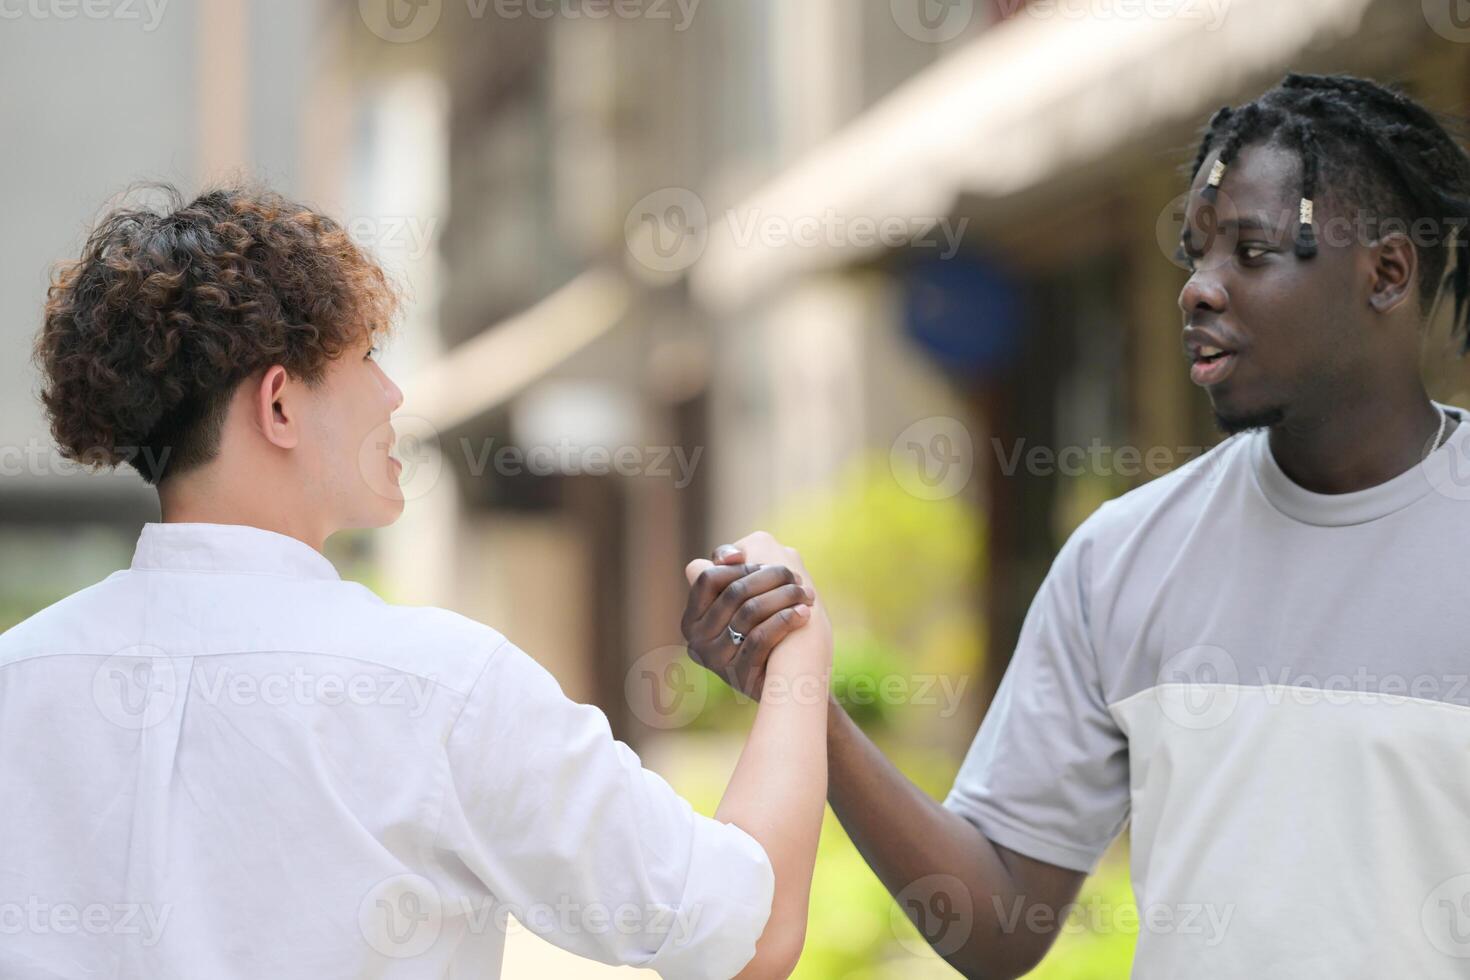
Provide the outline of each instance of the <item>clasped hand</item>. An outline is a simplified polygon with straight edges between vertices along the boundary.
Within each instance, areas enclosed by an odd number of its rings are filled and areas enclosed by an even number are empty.
[[[715,549],[710,559],[695,559],[685,569],[691,586],[681,626],[691,658],[723,679],[731,688],[759,701],[772,655],[785,651],[811,658],[812,665],[827,671],[831,661],[831,627],[825,609],[815,591],[798,552],[781,544],[767,532],[759,531]]]

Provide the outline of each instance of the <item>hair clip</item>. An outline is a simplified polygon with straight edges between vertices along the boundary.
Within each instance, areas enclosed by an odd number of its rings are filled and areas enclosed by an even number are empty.
[[[1213,202],[1217,199],[1218,190],[1226,171],[1226,164],[1218,158],[1213,165],[1208,179],[1206,188],[1202,191],[1202,196],[1205,200]]]
[[[1317,254],[1317,241],[1313,227],[1314,203],[1312,199],[1304,197],[1300,200],[1298,232],[1295,241],[1295,251],[1297,256],[1301,258],[1309,258]]]

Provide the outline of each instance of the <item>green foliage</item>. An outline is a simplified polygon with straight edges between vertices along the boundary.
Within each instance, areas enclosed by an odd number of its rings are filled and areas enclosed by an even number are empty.
[[[892,724],[899,707],[881,693],[885,677],[901,679],[908,666],[894,648],[867,634],[851,635],[853,631],[846,631],[834,639],[834,667],[832,689],[838,701],[857,722],[867,730]]]
[[[954,612],[949,607],[958,604],[975,608],[984,528],[980,516],[960,498],[926,501],[907,493],[893,477],[886,457],[875,454],[859,458],[845,473],[833,494],[817,493],[793,502],[773,520],[773,534],[798,550],[827,601],[835,627],[865,629],[885,641],[897,645],[921,639],[934,616]]]
[[[828,608],[834,627],[834,691],[857,719],[866,726],[919,725],[935,721],[933,711],[881,692],[917,689],[919,676],[942,676],[953,685],[967,682],[979,673],[983,652],[979,578],[985,531],[980,516],[960,499],[929,501],[910,496],[892,476],[886,457],[870,454],[851,465],[831,493],[814,493],[794,501],[769,524],[777,538],[798,549]],[[692,728],[742,730],[751,720],[754,704],[715,681],[708,685],[706,706]]]

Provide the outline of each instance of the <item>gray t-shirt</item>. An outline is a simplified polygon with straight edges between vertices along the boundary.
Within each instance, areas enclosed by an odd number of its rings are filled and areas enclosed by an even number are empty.
[[[1264,430],[1239,433],[1178,469],[1103,505],[1065,541],[1023,622],[1017,649],[945,804],[1000,845],[1049,863],[1088,872],[1130,819],[1131,871],[1137,910],[1079,907],[1080,923],[1138,933],[1134,978],[1464,978],[1470,970],[1470,427],[1462,424],[1421,464],[1369,490],[1333,495],[1311,493],[1289,479],[1274,461]],[[1441,405],[1463,421],[1465,409]]]

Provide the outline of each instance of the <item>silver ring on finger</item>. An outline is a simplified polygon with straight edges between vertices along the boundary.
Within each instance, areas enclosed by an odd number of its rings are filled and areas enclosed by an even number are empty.
[[[727,625],[727,632],[732,642],[736,645],[740,645],[745,640],[745,634],[735,630],[732,625]]]

